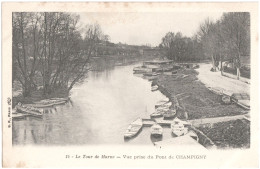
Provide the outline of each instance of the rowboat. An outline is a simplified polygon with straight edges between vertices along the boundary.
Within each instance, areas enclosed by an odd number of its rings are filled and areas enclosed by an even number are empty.
[[[167,119],[174,118],[176,114],[176,109],[172,109],[168,111],[163,114],[164,119]]]
[[[51,99],[47,99],[35,102],[33,103],[35,104],[26,104],[23,106],[38,108],[43,108],[52,107],[56,105],[64,104],[70,99],[68,98],[53,98]]]
[[[229,96],[223,95],[222,98],[222,102],[225,104],[230,104],[231,102],[231,100]]]
[[[26,117],[30,115],[29,114],[21,113],[12,113],[12,119],[21,119]]]
[[[133,69],[134,73],[145,73],[152,72],[152,68],[147,68],[146,66],[142,66],[140,67],[136,67]]]
[[[173,121],[171,125],[171,129],[172,133],[176,136],[179,136],[187,134],[188,130],[188,128],[184,127],[184,125],[181,120],[176,117]]]
[[[147,72],[149,73],[144,73],[145,76],[157,76],[159,74],[155,72]]]
[[[223,89],[222,88],[214,87],[208,87],[209,90],[214,93],[218,95],[223,95]]]
[[[134,136],[141,130],[143,123],[142,124],[142,120],[143,119],[139,118],[137,119],[131,123],[125,132],[124,137],[125,138],[130,138]]]
[[[64,101],[67,101],[71,98],[69,97],[65,98],[50,98],[50,100]]]
[[[232,93],[231,100],[241,107],[247,110],[250,110],[250,96],[246,93],[234,93],[233,95]]]
[[[143,76],[143,78],[149,80],[147,81],[151,81],[157,78],[156,76]]]
[[[143,127],[151,127],[155,122],[155,120],[150,118],[144,118],[143,117],[142,122]]]
[[[143,74],[146,76],[157,76],[159,74],[155,72],[148,72]]]
[[[250,100],[250,96],[246,93],[233,93],[231,96],[231,100],[234,102],[238,102],[240,100]]]
[[[17,103],[19,104],[15,106],[15,107],[18,113],[19,112],[25,114],[26,114],[36,117],[42,117],[43,113],[43,112],[38,109],[34,107],[22,105],[21,103]]]
[[[164,98],[166,99],[163,99],[157,102],[156,105],[159,105],[164,104],[169,102],[169,98]]]
[[[201,68],[200,67],[200,65],[196,65],[192,68],[195,69]]]
[[[151,135],[154,136],[159,137],[163,135],[163,129],[159,124],[155,123],[151,128]]]
[[[160,113],[160,111],[165,112],[169,111],[169,107],[159,107],[155,109],[157,110],[155,111],[159,111]]]
[[[67,100],[56,100],[50,99],[46,99],[44,100],[39,101],[37,102],[33,102],[35,103],[35,107],[50,107],[56,105],[63,104],[67,102]]]
[[[158,90],[158,86],[156,85],[154,86],[152,86],[151,91],[154,91]]]
[[[238,105],[243,108],[247,110],[250,110],[250,100],[240,100],[237,102],[237,106]]]
[[[198,135],[192,130],[191,130],[186,134],[188,135],[198,142],[199,140]]]
[[[150,117],[153,118],[162,117],[164,112],[162,111],[155,111],[154,113],[150,114]]]
[[[170,107],[172,104],[172,102],[165,102],[162,104],[157,104],[156,103],[155,108],[162,107]]]

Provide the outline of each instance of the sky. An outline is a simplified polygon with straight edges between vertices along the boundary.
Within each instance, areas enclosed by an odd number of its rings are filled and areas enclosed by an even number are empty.
[[[201,23],[207,18],[214,20],[214,21],[218,19],[222,16],[222,12],[214,12],[210,13],[206,12],[182,12],[152,13],[148,12],[142,13],[122,13],[118,12],[112,13],[102,13],[78,13],[80,16],[80,24],[83,25],[97,23],[99,23],[104,33],[110,36],[110,41],[114,43],[119,43],[117,42],[126,43],[132,45],[141,45],[150,44],[153,46],[158,46],[160,43],[162,38],[166,33],[170,31],[175,32],[181,32],[185,36],[191,37],[197,32]]]

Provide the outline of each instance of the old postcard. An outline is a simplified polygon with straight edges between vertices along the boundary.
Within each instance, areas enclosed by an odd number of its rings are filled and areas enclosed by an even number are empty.
[[[55,2],[36,2],[12,3],[4,2],[2,7],[2,81],[3,167],[122,167],[154,167],[158,168],[193,167],[259,167],[259,140],[258,71],[258,3],[173,3],[163,3],[155,2],[149,3],[69,2],[65,3]]]

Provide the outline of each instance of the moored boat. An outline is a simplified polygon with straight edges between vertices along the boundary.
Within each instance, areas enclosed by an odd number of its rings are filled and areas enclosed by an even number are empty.
[[[18,103],[15,107],[18,113],[19,112],[25,114],[26,114],[37,117],[42,117],[43,113],[43,112],[36,108],[31,106],[26,106],[20,103]]]
[[[154,91],[158,90],[158,86],[156,85],[154,86],[152,86],[151,91]]]
[[[145,73],[152,72],[152,68],[149,68],[145,66],[139,66],[141,67],[136,67],[133,69],[134,73]]]
[[[155,123],[151,128],[151,135],[154,136],[161,137],[163,134],[163,129],[159,124]]]
[[[171,129],[172,133],[176,136],[179,136],[187,134],[188,130],[188,128],[184,126],[183,122],[179,119],[176,117],[173,121],[171,125]]]
[[[172,102],[165,102],[161,104],[157,104],[156,103],[155,108],[162,107],[170,107],[172,104]]]
[[[169,102],[169,98],[165,97],[167,98],[160,100],[160,102]]]
[[[239,106],[247,110],[250,110],[250,100],[239,100],[237,103]]]
[[[176,109],[170,109],[170,110],[164,113],[163,115],[164,119],[167,119],[174,118],[176,114]]]
[[[198,142],[199,142],[199,138],[197,134],[192,130],[190,130],[187,134],[192,138]]]
[[[157,110],[155,111],[160,111],[165,112],[169,111],[169,107],[159,107],[155,109]]]
[[[12,113],[12,119],[21,119],[26,117],[30,115],[29,114],[21,113]]]
[[[129,126],[125,132],[124,137],[125,138],[129,138],[133,137],[141,130],[143,123],[141,118],[139,118],[137,119],[129,125]]]
[[[67,102],[67,100],[56,100],[50,99],[46,99],[44,100],[43,100],[35,102],[33,103],[35,104],[34,107],[39,107],[37,108],[46,107],[51,107],[55,105],[58,105],[63,104]]]
[[[155,111],[154,113],[150,114],[150,117],[153,118],[162,117],[164,112],[162,111]]]
[[[70,100],[70,97],[66,97],[68,98],[50,98],[50,100],[55,100],[62,101],[66,101]]]
[[[233,93],[231,96],[231,100],[241,107],[247,110],[250,110],[250,96],[246,93]]]

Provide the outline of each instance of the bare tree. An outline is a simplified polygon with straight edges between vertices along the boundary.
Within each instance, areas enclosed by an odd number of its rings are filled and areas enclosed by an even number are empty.
[[[13,13],[13,54],[14,62],[13,67],[16,66],[17,68],[15,76],[23,86],[23,92],[24,96],[30,96],[32,89],[39,85],[43,85],[43,95],[47,96],[53,92],[60,89],[68,91],[71,90],[74,85],[84,77],[85,77],[89,68],[89,60],[91,56],[95,54],[98,43],[109,40],[109,36],[103,34],[101,28],[98,24],[88,25],[85,28],[85,36],[83,39],[77,25],[78,27],[79,16],[71,13],[51,12],[45,12],[43,13]]]
[[[13,13],[12,18],[12,28],[13,34],[12,41],[12,53],[14,62],[17,67],[16,77],[23,86],[23,95],[26,97],[31,95],[31,90],[36,86],[34,80],[37,65],[39,64],[39,58],[37,57],[40,53],[40,31],[41,31],[40,24],[40,16],[36,13],[25,13],[19,12],[21,13]]]
[[[225,13],[222,18],[221,22],[222,30],[222,36],[224,40],[225,49],[224,47],[225,52],[232,56],[232,57],[235,61],[235,63],[237,70],[237,79],[241,78],[240,77],[241,59],[241,55],[248,55],[250,52],[250,17],[249,13],[245,12],[234,12],[230,13]]]

